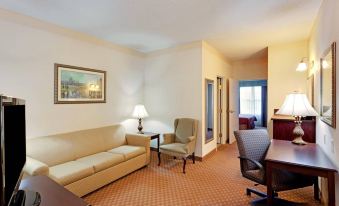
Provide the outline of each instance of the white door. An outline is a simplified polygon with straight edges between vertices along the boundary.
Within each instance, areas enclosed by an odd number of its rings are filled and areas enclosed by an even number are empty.
[[[234,142],[235,140],[234,131],[240,130],[239,129],[239,107],[238,103],[239,99],[239,84],[238,80],[236,80],[229,78],[231,79],[228,79],[228,118],[228,126],[229,136],[228,143],[230,144]]]

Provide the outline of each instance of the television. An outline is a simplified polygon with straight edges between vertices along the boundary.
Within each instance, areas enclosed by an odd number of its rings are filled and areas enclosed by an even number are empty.
[[[21,99],[0,95],[0,131],[1,139],[0,143],[1,149],[1,173],[0,177],[1,189],[1,193],[0,206],[29,205],[39,205],[30,203],[32,198],[34,199],[37,204],[39,201],[39,195],[34,193],[32,197],[30,192],[28,193],[19,190],[20,183],[23,175],[23,170],[26,160],[26,131],[25,108],[25,101]],[[27,194],[29,194],[29,198],[27,198]]]

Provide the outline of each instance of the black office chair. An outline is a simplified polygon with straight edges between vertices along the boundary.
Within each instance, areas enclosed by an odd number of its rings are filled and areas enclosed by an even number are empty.
[[[270,144],[270,139],[268,135],[267,130],[263,129],[255,129],[253,130],[245,130],[235,131],[234,134],[236,138],[239,152],[240,165],[242,176],[257,183],[256,185],[260,184],[266,186],[265,163],[265,156]],[[301,188],[313,185],[316,177],[312,177],[289,172],[282,170],[274,170],[272,176],[272,183],[273,193],[277,198],[278,192],[283,191]],[[266,200],[267,195],[257,190],[250,188],[246,188],[246,194],[249,195],[252,193],[264,198],[258,201]],[[291,205],[290,201],[289,203],[282,203],[282,205],[286,204]]]

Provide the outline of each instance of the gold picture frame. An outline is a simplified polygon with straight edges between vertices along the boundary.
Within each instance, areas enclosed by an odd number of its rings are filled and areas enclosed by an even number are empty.
[[[54,104],[74,104],[97,103],[106,103],[106,71],[68,65],[55,63],[54,66]]]

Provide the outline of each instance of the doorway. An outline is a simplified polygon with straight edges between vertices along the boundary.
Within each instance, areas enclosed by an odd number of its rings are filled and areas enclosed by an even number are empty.
[[[267,116],[267,80],[247,80],[245,81],[239,81],[239,104],[240,110],[239,119],[240,129],[246,130],[247,129],[253,129],[258,128],[267,127],[267,120],[266,122]]]

